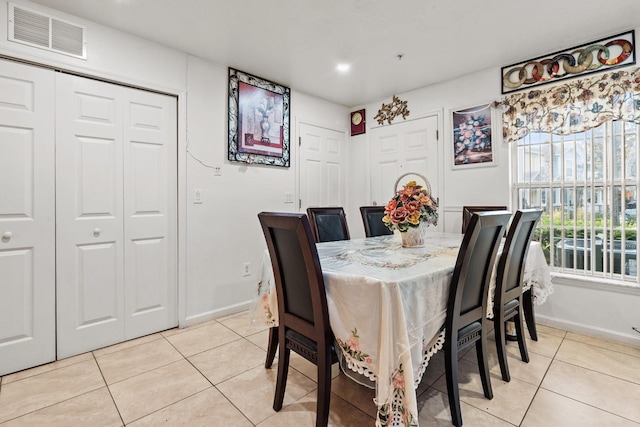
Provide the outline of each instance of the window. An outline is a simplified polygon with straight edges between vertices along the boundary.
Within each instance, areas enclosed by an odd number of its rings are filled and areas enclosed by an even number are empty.
[[[536,231],[536,239],[542,242],[549,265],[558,271],[576,275],[591,276],[638,283],[636,256],[636,247],[638,231],[637,212],[637,203],[639,179],[638,166],[640,125],[631,122],[611,121],[584,132],[561,136],[548,133],[530,133],[513,144],[514,154],[514,195],[520,208],[542,207],[544,211]]]

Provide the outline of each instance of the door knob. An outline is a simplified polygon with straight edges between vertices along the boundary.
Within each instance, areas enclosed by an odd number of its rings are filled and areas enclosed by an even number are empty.
[[[7,242],[11,239],[12,235],[13,234],[9,231],[7,231],[3,233],[1,238],[3,242]]]
[[[93,231],[93,235],[96,237],[100,236],[101,231],[100,228],[95,228]]]

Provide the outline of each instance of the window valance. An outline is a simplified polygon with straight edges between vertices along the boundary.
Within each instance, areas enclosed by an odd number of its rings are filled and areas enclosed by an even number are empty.
[[[503,107],[503,135],[506,142],[517,141],[531,132],[545,132],[562,135],[582,132],[598,126],[607,121],[616,120],[631,121],[640,124],[640,67],[634,67],[589,78],[583,78],[541,89],[530,90],[507,96],[493,105]]]

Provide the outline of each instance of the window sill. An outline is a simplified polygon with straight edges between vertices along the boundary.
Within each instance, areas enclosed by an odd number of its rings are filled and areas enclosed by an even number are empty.
[[[560,285],[566,285],[579,287],[625,294],[640,295],[640,284],[595,277],[588,277],[556,272],[552,272],[552,283]]]

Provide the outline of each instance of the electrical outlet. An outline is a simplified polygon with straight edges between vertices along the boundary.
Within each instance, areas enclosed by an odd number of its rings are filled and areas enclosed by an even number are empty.
[[[290,191],[285,191],[285,195],[284,200],[285,203],[293,203],[293,193]]]
[[[243,276],[250,276],[251,273],[250,268],[250,262],[244,262],[243,265]]]
[[[222,176],[221,165],[217,164],[213,166],[214,172],[214,176]]]

